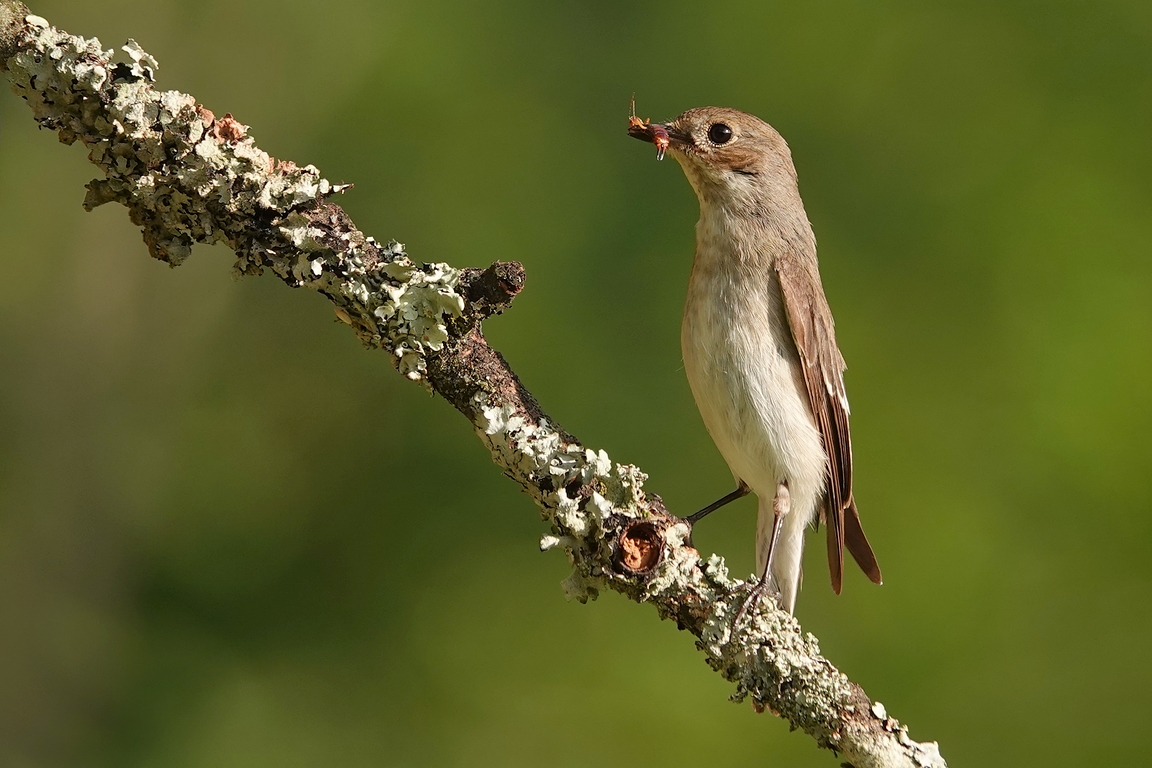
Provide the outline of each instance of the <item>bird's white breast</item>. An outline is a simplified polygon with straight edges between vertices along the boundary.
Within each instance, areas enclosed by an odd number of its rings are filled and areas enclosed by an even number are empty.
[[[763,252],[763,238],[753,238],[734,228],[724,211],[703,211],[697,230],[697,252],[690,281],[682,329],[682,349],[688,380],[708,431],[735,475],[762,497],[772,498],[778,483],[786,480],[803,516],[810,520],[823,487],[826,459],[807,402],[799,358],[786,315],[780,285],[770,257]],[[752,253],[748,244],[755,242],[760,250]]]

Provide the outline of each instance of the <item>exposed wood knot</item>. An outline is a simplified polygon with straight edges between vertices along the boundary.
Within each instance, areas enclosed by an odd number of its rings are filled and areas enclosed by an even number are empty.
[[[523,288],[525,283],[525,270],[519,262],[495,262],[485,270],[473,269],[462,270],[460,281],[460,291],[469,305],[469,313],[480,319],[503,312]]]
[[[519,262],[495,262],[485,271],[492,274],[498,282],[501,289],[511,298],[518,294],[524,286],[526,275],[524,268]]]
[[[616,569],[620,572],[631,575],[645,575],[653,570],[660,561],[663,554],[663,529],[667,526],[660,522],[649,520],[636,520],[627,525],[619,536],[615,559]]]

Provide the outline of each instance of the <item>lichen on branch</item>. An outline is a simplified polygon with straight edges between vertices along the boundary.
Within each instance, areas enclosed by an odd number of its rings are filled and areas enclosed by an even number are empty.
[[[187,93],[157,90],[152,83],[159,64],[132,39],[122,48],[129,61],[114,63],[112,50],[104,50],[98,40],[68,35],[35,16],[28,16],[29,40],[8,63],[9,78],[16,93],[27,101],[40,125],[57,131],[62,143],[82,142],[104,177],[90,182],[84,204],[88,210],[112,201],[125,205],[154,257],[177,267],[198,243],[224,242],[237,254],[236,273],[257,274],[269,268],[287,283],[324,292],[336,303],[339,316],[351,325],[366,345],[388,349],[401,373],[414,380],[423,378],[425,354],[441,349],[447,338],[447,322],[463,313],[463,299],[456,290],[459,271],[444,264],[416,264],[396,241],[383,246],[335,218],[318,216],[326,197],[347,188],[324,179],[316,168],[275,160],[255,144],[246,127],[228,114],[218,118]]]
[[[944,768],[936,744],[911,741],[905,728],[820,654],[817,640],[770,600],[760,602],[734,627],[749,585],[730,577],[721,557],[702,558],[689,544],[689,526],[643,487],[648,477],[635,466],[613,462],[605,452],[587,448],[549,419],[500,355],[483,339],[481,321],[506,309],[525,283],[521,265],[499,262],[483,270],[417,263],[398,242],[382,244],[363,234],[329,197],[349,188],[326,181],[316,168],[274,159],[257,147],[246,127],[229,114],[218,117],[188,94],[155,89],[156,60],[130,39],[120,62],[97,41],[61,32],[14,0],[0,0],[0,65],[41,126],[55,130],[64,144],[83,143],[103,176],[88,185],[85,208],[116,202],[125,206],[153,256],[177,267],[198,243],[225,242],[235,253],[237,275],[256,275],[268,269],[288,285],[316,290],[332,300],[336,314],[366,346],[386,350],[400,373],[440,394],[470,420],[495,462],[535,500],[549,529],[540,549],[563,548],[574,568],[564,585],[567,596],[584,602],[606,588],[655,606],[658,614],[693,634],[708,663],[737,687],[732,697],[772,711],[857,768]]]

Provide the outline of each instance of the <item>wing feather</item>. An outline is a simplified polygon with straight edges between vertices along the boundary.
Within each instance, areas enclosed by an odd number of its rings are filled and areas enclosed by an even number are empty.
[[[790,254],[777,259],[776,269],[792,334],[798,349],[811,411],[823,442],[828,459],[827,486],[824,507],[830,575],[833,591],[839,594],[842,586],[843,554],[845,546],[867,576],[875,583],[881,583],[881,574],[873,552],[862,529],[852,493],[852,459],[848,403],[844,386],[843,373],[846,367],[835,340],[834,322],[823,291],[814,255]]]

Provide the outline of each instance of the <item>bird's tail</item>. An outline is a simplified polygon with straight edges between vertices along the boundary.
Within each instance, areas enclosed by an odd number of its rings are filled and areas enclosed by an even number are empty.
[[[772,568],[768,576],[771,580],[771,586],[779,593],[781,607],[792,614],[802,579],[801,565],[805,527],[807,522],[797,509],[792,509],[785,518],[772,559]],[[757,573],[762,573],[766,562],[775,518],[773,506],[773,497],[760,497],[757,528],[756,549]]]

